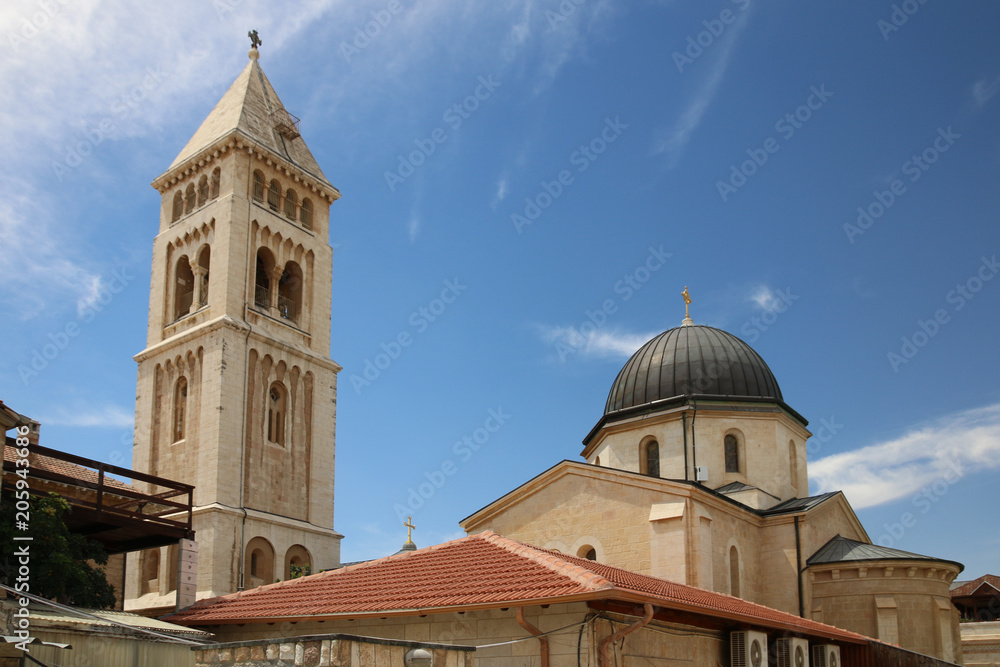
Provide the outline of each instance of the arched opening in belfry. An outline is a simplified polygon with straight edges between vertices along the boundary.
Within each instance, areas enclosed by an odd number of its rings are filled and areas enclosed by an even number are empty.
[[[197,205],[196,193],[194,183],[189,183],[185,191],[185,215],[193,212]]]
[[[175,192],[173,200],[171,222],[176,222],[184,215],[184,204],[182,192],[179,190]]]
[[[268,207],[275,212],[279,211],[281,195],[281,187],[277,180],[271,180],[268,190],[267,199]]]
[[[207,175],[202,175],[198,181],[197,196],[197,206],[199,207],[204,205],[209,200],[209,184]]]
[[[302,226],[307,229],[312,229],[313,219],[313,208],[311,200],[308,198],[303,198],[300,209],[300,214],[299,218]]]
[[[282,318],[297,322],[301,311],[303,287],[303,274],[300,266],[295,261],[288,261],[279,282],[278,312]]]
[[[209,198],[212,200],[218,198],[220,192],[221,178],[221,169],[217,167],[213,171],[211,177]]]
[[[190,311],[193,302],[194,290],[194,275],[188,257],[185,255],[178,259],[175,268],[174,301],[174,305],[173,312],[174,320],[179,319],[185,315]]]
[[[205,244],[199,253],[197,262],[199,270],[199,274],[198,278],[200,290],[198,290],[199,306],[205,306],[208,302],[210,280],[209,279],[211,259],[211,247]]]
[[[274,258],[270,251],[265,248],[260,248],[257,253],[255,267],[254,296],[254,304],[258,309],[269,310],[271,302],[271,294],[272,286],[271,273],[274,267]]]
[[[290,189],[285,193],[284,210],[284,215],[290,220],[295,221],[297,216],[296,209],[298,201],[297,194],[294,189]]]
[[[253,174],[253,189],[252,196],[254,200],[263,202],[264,198],[265,180],[263,173],[256,169]]]

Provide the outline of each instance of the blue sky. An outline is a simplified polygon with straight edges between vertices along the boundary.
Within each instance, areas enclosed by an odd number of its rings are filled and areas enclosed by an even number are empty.
[[[342,199],[332,205],[333,305],[331,357],[343,366],[339,387],[335,513],[345,561],[393,553],[406,538],[396,508],[449,460],[456,470],[413,514],[419,546],[459,536],[457,521],[564,458],[576,459],[619,369],[639,344],[683,318],[682,288],[690,287],[693,320],[730,330],[751,343],[772,367],[788,403],[812,422],[811,490],[844,489],[875,542],[965,562],[969,578],[1000,570],[995,492],[1000,459],[998,218],[1000,161],[1000,6],[978,2],[612,2],[599,0],[460,2],[454,0],[270,3],[230,0],[145,5],[93,0],[6,3],[0,11],[0,82],[8,92],[0,109],[0,136],[7,152],[0,188],[1,399],[43,422],[43,444],[102,460],[130,464],[136,369],[131,357],[144,348],[151,250],[160,202],[149,181],[164,171],[246,63],[247,29],[257,28],[263,40],[260,62]],[[492,411],[504,414],[503,425],[469,456],[457,456],[454,445],[483,426]],[[413,340],[366,385],[363,369],[403,332]],[[449,305],[435,303],[445,289],[456,296]]]

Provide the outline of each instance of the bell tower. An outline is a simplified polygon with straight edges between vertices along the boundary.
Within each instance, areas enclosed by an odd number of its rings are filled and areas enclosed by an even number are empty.
[[[329,358],[333,254],[329,242],[329,206],[341,196],[323,173],[298,131],[298,120],[285,109],[259,64],[256,35],[248,64],[167,170],[151,183],[162,196],[159,229],[154,241],[146,349],[138,354],[134,468],[195,485],[193,520],[197,543],[129,554],[126,610],[173,609],[179,588],[183,600],[216,596],[339,565],[340,534],[333,528],[336,382],[340,366]]]

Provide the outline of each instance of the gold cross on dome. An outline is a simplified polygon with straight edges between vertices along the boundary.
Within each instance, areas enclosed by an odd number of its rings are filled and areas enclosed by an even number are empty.
[[[404,526],[408,528],[408,533],[407,542],[412,542],[412,532],[415,528],[415,525],[412,524],[412,517],[408,515],[408,521],[403,524]]]

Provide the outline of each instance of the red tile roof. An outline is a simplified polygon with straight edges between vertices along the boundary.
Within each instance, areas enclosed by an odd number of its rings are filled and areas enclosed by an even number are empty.
[[[665,609],[691,612],[748,624],[792,630],[804,634],[853,642],[867,642],[868,638],[737,598],[538,548],[487,531],[439,545],[199,602],[190,608],[169,617],[169,621],[185,625],[208,625],[371,615],[407,615],[588,600],[619,600],[632,603],[649,603]]]
[[[984,584],[996,590],[1000,590],[1000,577],[988,574],[973,580],[965,583],[951,590],[950,593],[952,598],[959,597],[966,597],[974,595]],[[987,589],[982,595],[992,595]]]
[[[30,457],[30,470],[49,472],[83,481],[94,485],[98,485],[99,477],[97,472],[88,468],[47,456],[31,452]],[[138,491],[135,487],[106,475],[104,481],[106,487],[123,490]],[[18,458],[14,447],[5,443],[3,457],[4,462],[13,462]]]

